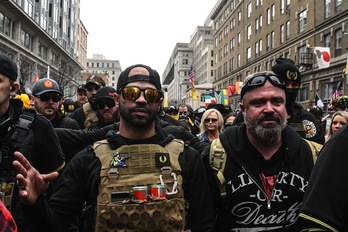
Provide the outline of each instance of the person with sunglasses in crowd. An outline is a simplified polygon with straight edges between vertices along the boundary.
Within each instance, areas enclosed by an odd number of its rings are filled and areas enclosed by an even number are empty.
[[[248,76],[245,80],[241,92],[241,99],[240,108],[244,116],[244,122],[239,126],[230,126],[220,133],[219,139],[225,152],[211,152],[208,148],[202,153],[210,181],[217,216],[216,223],[216,231],[298,231],[297,219],[299,214],[305,189],[314,165],[314,159],[310,146],[303,138],[286,124],[286,86],[284,80],[272,72],[259,72]],[[210,147],[214,150],[215,140]],[[217,177],[220,181],[217,186]]]
[[[301,82],[301,74],[299,70],[291,59],[287,58],[276,58],[276,64],[272,67],[272,71],[276,74],[281,78],[282,78],[286,85],[286,107],[288,116],[287,117],[287,124],[292,128],[304,138],[315,142],[321,144],[325,144],[325,132],[322,127],[319,121],[309,112],[296,102],[296,100]],[[237,125],[243,123],[243,115],[241,111],[236,117],[232,125]]]
[[[18,172],[17,179],[21,188],[19,193],[23,202],[26,206],[26,214],[30,219],[32,227],[36,231],[66,231],[75,215],[82,211],[84,204],[94,211],[86,221],[90,224],[83,231],[183,231],[187,229],[193,232],[213,231],[214,219],[212,203],[206,174],[203,162],[199,153],[188,145],[168,134],[158,124],[158,113],[163,102],[163,93],[159,75],[157,71],[146,65],[138,64],[126,68],[120,75],[117,85],[117,94],[113,96],[120,113],[120,119],[118,130],[108,132],[107,140],[98,141],[80,152],[70,161],[60,179],[61,180],[51,198],[47,201],[41,195],[51,181],[57,177],[57,173],[40,174],[19,152],[15,153],[17,160],[12,163]]]
[[[219,110],[213,108],[205,111],[202,116],[200,126],[200,132],[198,136],[202,142],[210,143],[213,140],[219,138],[219,136],[220,132],[224,129],[223,124],[223,117]]]
[[[61,112],[60,107],[60,101],[64,98],[60,88],[58,84],[55,80],[48,78],[44,78],[36,81],[32,88],[32,92],[34,104],[34,109],[48,119],[52,124],[54,128],[60,128],[81,129],[77,122],[73,119],[68,117]]]
[[[57,136],[51,123],[43,116],[37,113],[33,110],[23,108],[22,100],[13,98],[21,86],[17,80],[18,72],[16,63],[8,56],[4,54],[0,54],[0,155],[0,184],[1,182],[0,196],[4,197],[4,203],[11,212],[16,222],[19,231],[29,231],[27,220],[22,213],[22,206],[18,194],[18,187],[16,183],[16,173],[12,164],[14,157],[14,152],[19,151],[26,157],[37,170],[43,173],[48,173],[54,171],[62,171],[65,165],[64,155]],[[45,195],[54,188],[55,183],[53,181]]]
[[[81,106],[83,107],[81,107],[76,110],[69,116],[77,121],[81,129],[87,129],[90,127],[91,123],[97,122],[98,121],[97,112],[97,106],[95,103],[96,97],[96,93],[98,90],[106,85],[104,80],[99,76],[94,75],[90,75],[86,81],[85,87],[87,95],[88,100],[89,101]]]
[[[111,124],[116,123],[119,121],[119,113],[113,97],[116,93],[116,89],[110,86],[105,86],[97,91],[96,96],[95,104],[96,104],[98,109],[97,112],[98,121],[91,124],[91,125],[88,130],[96,129],[97,128],[101,128]]]

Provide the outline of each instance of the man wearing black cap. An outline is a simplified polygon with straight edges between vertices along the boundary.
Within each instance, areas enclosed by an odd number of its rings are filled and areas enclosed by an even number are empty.
[[[77,89],[76,97],[76,101],[75,103],[77,107],[78,108],[82,107],[84,104],[88,102],[87,91],[84,84],[83,85],[79,85]]]
[[[27,205],[27,213],[36,231],[66,231],[66,229],[85,203],[93,212],[87,220],[91,225],[88,226],[89,231],[183,231],[187,229],[193,232],[213,231],[214,218],[210,192],[208,186],[208,181],[200,155],[196,150],[167,134],[158,124],[158,113],[163,102],[163,96],[159,73],[148,66],[139,64],[128,67],[120,75],[117,86],[117,92],[114,96],[115,103],[119,107],[120,119],[118,131],[109,131],[107,140],[99,141],[83,150],[72,159],[61,177],[61,184],[48,202],[40,195],[47,186],[47,182],[57,177],[56,173],[43,175],[35,171],[20,153],[16,153],[17,160],[14,164],[18,172],[18,182],[23,187],[20,191],[23,203]],[[37,211],[37,205],[42,207]]]
[[[23,109],[22,100],[10,98],[16,94],[20,86],[17,80],[17,65],[6,55],[0,53],[0,155],[0,174],[1,191],[0,195],[4,197],[4,203],[12,213],[18,227],[18,231],[28,231],[27,220],[22,214],[21,203],[18,194],[18,187],[16,183],[16,172],[11,164],[14,158],[13,153],[20,150],[24,155],[32,164],[36,169],[43,173],[62,170],[65,164],[64,157],[57,135],[56,135],[50,122],[45,118],[32,110]],[[55,185],[52,182],[50,189]]]
[[[222,148],[213,141],[211,147],[213,153],[206,149],[203,153],[203,159],[207,167],[211,183],[217,215],[216,224],[216,231],[299,231],[297,221],[305,189],[309,179],[311,171],[314,165],[313,156],[309,144],[286,124],[286,111],[285,102],[286,98],[284,81],[272,72],[261,72],[247,76],[241,91],[241,102],[240,107],[244,117],[244,123],[239,126],[231,126],[226,128],[224,132],[220,134],[219,138]],[[215,184],[218,177],[219,185]]]
[[[37,112],[41,114],[49,120],[52,124],[54,128],[61,128],[80,129],[79,125],[74,119],[67,117],[60,110],[60,101],[62,98],[62,93],[56,81],[52,79],[48,78],[43,78],[35,82],[32,89],[32,94],[34,103],[34,107]]]
[[[81,129],[87,129],[90,127],[91,123],[96,122],[98,121],[97,112],[97,107],[95,103],[96,96],[96,92],[101,88],[105,86],[105,81],[100,77],[95,75],[91,75],[86,81],[85,88],[87,92],[88,102],[89,103],[85,103],[82,107],[78,109],[69,116],[74,119],[78,122],[78,123]]]
[[[100,128],[115,123],[119,121],[119,112],[114,100],[114,95],[116,94],[116,90],[112,87],[111,86],[107,86],[102,88],[97,91],[96,96],[95,104],[96,104],[98,109],[97,112],[98,121],[91,124],[89,128],[89,130]]]
[[[286,58],[276,58],[276,64],[272,67],[272,71],[281,77],[285,81],[286,85],[286,107],[288,116],[287,119],[289,125],[299,133],[301,137],[324,145],[325,139],[325,133],[317,119],[309,112],[300,105],[296,103],[296,100],[301,82],[301,74],[298,68],[294,64],[293,60]]]

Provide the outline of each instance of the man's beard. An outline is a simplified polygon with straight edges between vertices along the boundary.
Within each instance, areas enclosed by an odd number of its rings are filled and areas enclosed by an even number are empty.
[[[127,108],[123,108],[123,107],[120,103],[119,108],[120,117],[131,125],[142,128],[148,127],[150,125],[155,121],[158,116],[156,110],[155,112],[150,109],[146,106],[140,106],[138,105],[134,107]],[[138,108],[139,109],[140,108],[146,110],[149,116],[140,118],[133,115],[132,112]]]
[[[248,120],[248,119],[245,114],[244,121],[247,127],[252,133],[255,136],[262,141],[267,142],[272,142],[276,140],[286,126],[286,122],[282,121],[281,117],[272,115],[264,116],[264,115],[259,117],[256,122],[256,125],[252,125]],[[264,126],[261,125],[261,122],[267,120],[272,120],[272,119],[279,123],[276,125],[272,124],[268,124]]]

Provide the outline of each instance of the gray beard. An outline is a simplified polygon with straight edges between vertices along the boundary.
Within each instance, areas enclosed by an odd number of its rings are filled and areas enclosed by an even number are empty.
[[[259,124],[259,119],[254,127],[247,119],[247,117],[244,117],[244,121],[247,127],[255,137],[262,141],[267,143],[275,141],[281,133],[284,128],[286,127],[286,123],[285,122],[281,122],[281,123],[275,126],[271,125],[264,127]]]

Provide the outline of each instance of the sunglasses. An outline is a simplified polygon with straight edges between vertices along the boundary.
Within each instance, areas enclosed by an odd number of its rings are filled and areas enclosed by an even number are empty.
[[[61,95],[57,93],[58,94],[48,94],[36,95],[36,97],[38,97],[41,101],[46,102],[50,100],[51,98],[53,102],[58,102],[62,99]]]
[[[90,91],[96,90],[96,91],[100,89],[101,87],[98,85],[88,85],[87,87],[86,85],[86,90],[92,92]]]
[[[100,109],[104,109],[106,105],[108,108],[112,108],[116,105],[115,104],[114,100],[107,100],[105,101],[98,101],[97,103],[97,107]]]
[[[265,84],[266,80],[269,80],[271,83],[273,85],[281,88],[284,89],[286,88],[286,84],[285,83],[282,79],[275,75],[271,75],[265,74],[266,75],[262,75],[253,77],[243,85],[241,92],[241,97],[243,97],[246,92],[253,88],[262,86]]]
[[[148,103],[158,103],[160,100],[162,96],[162,91],[156,89],[148,88],[143,89],[136,87],[125,87],[120,90],[122,97],[126,100],[130,100],[134,101],[138,99],[140,96],[142,91],[143,93],[144,91],[144,97]]]
[[[217,123],[218,120],[215,118],[207,118],[203,121],[206,123]]]

